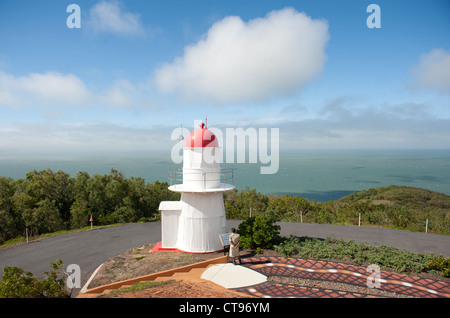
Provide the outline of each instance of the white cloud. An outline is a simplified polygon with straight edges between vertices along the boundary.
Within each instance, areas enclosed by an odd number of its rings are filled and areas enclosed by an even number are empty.
[[[133,108],[135,96],[139,95],[138,89],[127,80],[123,79],[116,80],[112,85],[103,92],[92,92],[86,85],[82,79],[72,74],[62,74],[57,72],[33,73],[19,77],[0,71],[0,106],[17,107],[31,107],[38,108],[42,106],[48,107],[53,106],[60,108],[76,106],[88,107],[116,107]]]
[[[17,77],[0,71],[0,106],[21,106],[25,104],[42,102],[72,104],[82,103],[90,98],[91,94],[81,79],[72,74],[64,75],[56,72],[36,73],[32,73],[26,76]]]
[[[413,88],[435,89],[442,93],[450,94],[450,52],[440,49],[434,49],[431,51],[421,56],[419,65],[415,66],[412,71],[414,78]]]
[[[103,32],[124,35],[143,35],[145,32],[144,28],[140,19],[140,14],[134,13],[126,12],[117,1],[101,1],[91,8],[87,23],[87,27],[92,28],[94,32],[99,33]]]
[[[213,25],[202,40],[185,48],[183,56],[157,70],[155,74],[155,81],[159,90],[163,92],[180,92],[183,97],[192,100],[219,103],[260,101],[274,96],[294,93],[302,86],[321,73],[326,60],[325,47],[329,38],[328,25],[325,21],[312,19],[305,14],[297,12],[290,7],[279,11],[272,11],[265,17],[243,22],[240,17],[234,16],[227,17]]]

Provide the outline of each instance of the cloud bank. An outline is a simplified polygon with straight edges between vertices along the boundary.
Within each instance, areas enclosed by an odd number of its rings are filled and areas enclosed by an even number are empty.
[[[132,108],[135,106],[133,100],[137,94],[137,89],[128,80],[122,79],[117,80],[107,89],[103,92],[95,92],[89,89],[81,78],[72,74],[62,74],[58,72],[33,73],[23,76],[16,76],[0,71],[0,106],[13,107],[31,107],[35,108],[42,105],[51,106],[56,106],[61,108],[73,106],[98,106]]]
[[[282,138],[280,149],[287,150],[312,149],[420,149],[447,148],[450,143],[450,118],[437,118],[431,114],[432,105],[424,103],[388,103],[374,107],[361,107],[356,109],[359,100],[348,97],[339,97],[323,105],[319,114],[306,119],[295,120],[295,114],[291,112],[292,120],[284,121],[280,126],[280,138]]]
[[[256,102],[268,99],[273,96],[291,94],[320,74],[326,60],[325,47],[329,38],[327,22],[320,20],[315,20],[291,8],[269,12],[264,18],[259,18],[245,22],[236,16],[229,16],[215,23],[208,31],[202,40],[185,48],[183,56],[175,59],[172,63],[164,65],[155,72],[155,82],[159,90],[164,93],[177,92],[185,99],[196,102],[203,101],[219,104],[238,102]]]
[[[412,72],[414,77],[413,87],[423,89],[434,89],[444,94],[450,94],[450,52],[440,49],[434,49],[431,51],[421,56],[419,64],[413,68]]]
[[[19,107],[29,103],[35,103],[40,101],[67,104],[78,103],[82,103],[88,99],[91,94],[81,79],[74,75],[70,74],[66,75],[56,72],[36,73],[32,73],[26,76],[21,76],[17,77],[7,73],[0,71],[0,106],[4,106]]]
[[[104,153],[124,154],[131,153],[152,153],[156,151],[163,151],[170,154],[170,150],[173,143],[170,138],[172,127],[148,129],[133,128],[105,122],[85,123],[80,122],[67,124],[43,123],[16,123],[0,126],[0,159],[7,158],[18,158],[25,156],[43,155],[50,157],[57,154],[83,155],[96,155]]]

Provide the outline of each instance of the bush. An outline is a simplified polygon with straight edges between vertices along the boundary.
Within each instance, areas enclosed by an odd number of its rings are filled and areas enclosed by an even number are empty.
[[[20,268],[8,266],[4,267],[4,274],[0,281],[0,298],[64,298],[69,296],[65,289],[65,278],[59,278],[59,274],[58,270],[62,268],[62,261],[58,259],[56,263],[49,263],[52,269],[50,272],[46,272],[43,279],[38,279],[30,272],[26,272]]]
[[[273,220],[264,217],[260,215],[256,216],[250,217],[243,221],[239,226],[237,232],[241,237],[241,242],[240,246],[245,249],[247,248],[251,249],[262,248],[264,249],[271,248],[274,244],[278,242],[280,238],[279,234],[280,230],[280,226],[275,224]]]
[[[442,272],[442,276],[446,277],[450,277],[450,258],[445,258],[441,255],[436,257],[435,257],[430,261],[427,264],[428,268],[431,270],[441,271]]]

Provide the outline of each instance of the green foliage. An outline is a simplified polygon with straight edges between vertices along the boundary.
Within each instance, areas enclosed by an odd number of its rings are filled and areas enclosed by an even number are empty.
[[[43,279],[38,279],[30,272],[26,272],[20,268],[8,266],[4,267],[4,273],[0,282],[0,298],[64,298],[69,296],[65,289],[65,276],[61,277],[59,270],[61,270],[63,264],[61,260],[57,259],[56,263],[50,263],[51,271],[45,273]]]
[[[280,226],[275,224],[273,220],[264,217],[260,215],[256,216],[250,217],[240,223],[237,232],[241,237],[241,242],[240,246],[245,249],[247,248],[251,249],[262,248],[270,248],[279,240],[280,236],[279,237]]]
[[[54,172],[49,169],[41,171],[34,171],[27,173],[26,178],[15,180],[10,178],[0,177],[0,244],[11,239],[25,235],[26,229],[30,237],[56,231],[77,229],[88,226],[91,214],[94,220],[94,225],[105,225],[118,223],[135,222],[139,220],[157,220],[159,216],[159,203],[164,200],[179,200],[180,195],[169,190],[166,182],[147,183],[141,178],[125,178],[124,174],[114,169],[107,175],[96,174],[92,177],[86,172],[78,172],[74,178],[61,171]]]
[[[278,245],[274,246],[275,251],[282,254],[284,258],[288,258],[298,253],[300,246],[300,242],[299,238],[296,237],[291,235],[289,239],[285,240]]]
[[[244,219],[249,216],[250,208],[252,209],[252,215],[260,215],[280,221],[289,222],[300,222],[301,216],[304,223],[337,224],[357,225],[361,215],[361,225],[379,226],[421,231],[425,230],[426,221],[428,218],[428,232],[443,234],[450,234],[450,196],[444,194],[416,188],[397,186],[390,186],[371,189],[351,194],[338,200],[320,203],[291,195],[273,196],[275,195],[266,196],[248,188],[244,191],[231,191],[224,196],[226,214],[228,219]]]
[[[251,190],[247,187],[243,190],[239,191],[235,189],[224,193],[224,203],[225,207],[226,215],[228,219],[237,219],[241,220],[249,217],[251,209],[252,216],[259,215],[263,215],[267,208],[269,198],[267,196],[256,191],[255,189]]]
[[[275,197],[270,199],[266,213],[267,214],[279,221],[300,222],[301,218],[301,214],[304,215],[308,214],[308,212],[312,210],[312,207],[308,200],[298,196],[288,195],[283,195],[285,196]]]
[[[113,297],[117,294],[119,294],[125,292],[130,292],[130,291],[134,292],[148,289],[174,283],[176,281],[174,280],[168,280],[166,281],[158,282],[152,281],[148,281],[140,282],[136,283],[129,287],[123,287],[103,293],[96,297],[97,298],[108,298]]]
[[[445,258],[441,255],[435,257],[427,263],[427,265],[430,270],[434,270],[442,272],[442,276],[446,277],[450,277],[450,258]]]
[[[409,252],[386,246],[375,247],[362,243],[357,243],[354,241],[346,241],[334,239],[329,237],[324,240],[314,239],[304,237],[300,238],[291,236],[288,240],[285,238],[283,242],[274,247],[276,251],[280,253],[285,257],[289,257],[294,256],[302,258],[331,259],[339,259],[351,261],[359,265],[377,264],[394,270],[400,272],[416,272],[427,271],[431,266],[427,264],[434,258],[431,254],[421,254]],[[438,264],[442,263],[439,260]]]
[[[335,203],[343,204],[350,208],[356,204],[366,204],[367,208],[362,211],[362,221],[365,223],[383,226],[390,226],[398,228],[424,231],[427,218],[428,220],[428,231],[433,233],[450,234],[450,196],[444,194],[423,189],[403,186],[389,186],[365,190],[358,193],[355,193],[335,201]]]
[[[180,194],[169,190],[166,182],[147,183],[143,178],[126,178],[122,172],[111,168],[110,174],[90,176],[87,172],[78,172],[74,178],[61,171],[54,172],[48,169],[41,171],[28,172],[25,179],[14,180],[10,178],[0,177],[0,244],[18,237],[24,237],[27,229],[30,236],[56,231],[78,229],[88,226],[90,215],[94,216],[94,225],[104,225],[129,222],[160,220],[158,208],[161,201],[180,200]],[[275,221],[312,223],[357,225],[361,214],[361,224],[423,231],[428,218],[428,232],[444,234],[450,234],[450,196],[422,189],[397,186],[390,186],[371,189],[351,194],[338,200],[320,203],[293,195],[268,196],[249,188],[239,191],[235,189],[224,193],[224,202],[227,219],[245,220],[251,213],[252,217],[259,216]]]
[[[18,226],[20,223],[20,215],[17,214],[14,208],[14,203],[12,198],[15,192],[16,185],[13,179],[4,177],[0,177],[0,245],[6,240],[13,237],[20,235],[19,231],[17,231]]]

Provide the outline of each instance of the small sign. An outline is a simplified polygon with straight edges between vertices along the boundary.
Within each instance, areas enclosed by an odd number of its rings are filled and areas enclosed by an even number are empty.
[[[232,233],[224,233],[226,234],[221,234],[219,235],[221,243],[222,243],[222,246],[226,246],[230,245],[230,243],[229,238]]]

